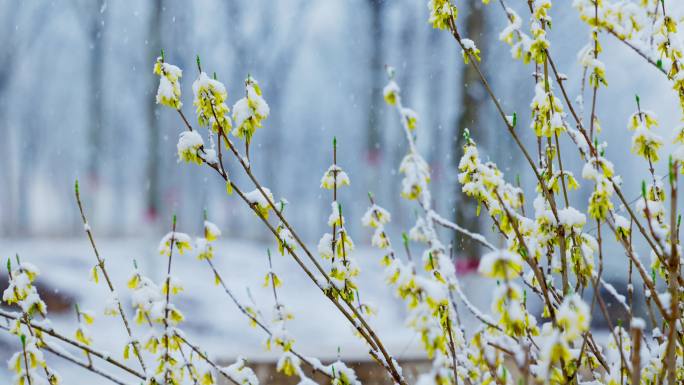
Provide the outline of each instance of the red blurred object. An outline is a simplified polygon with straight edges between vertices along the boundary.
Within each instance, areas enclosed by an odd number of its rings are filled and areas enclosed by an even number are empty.
[[[148,223],[156,223],[158,219],[158,213],[155,207],[149,207],[146,209],[145,216],[145,221]]]
[[[372,165],[375,166],[379,165],[381,158],[381,151],[378,149],[370,149],[372,150],[368,150],[366,154],[367,162]]]
[[[455,262],[456,271],[458,275],[465,275],[473,273],[477,271],[479,264],[479,260],[474,258],[457,258]]]

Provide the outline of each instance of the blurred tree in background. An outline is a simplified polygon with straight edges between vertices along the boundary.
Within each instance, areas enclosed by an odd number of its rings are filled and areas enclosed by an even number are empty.
[[[325,144],[337,135],[340,151],[340,163],[354,180],[349,196],[339,197],[348,218],[360,218],[367,202],[351,200],[372,190],[378,202],[397,214],[394,229],[405,228],[416,220],[392,188],[399,183],[397,168],[404,146],[395,116],[385,113],[379,95],[385,82],[384,65],[397,66],[405,97],[421,116],[417,142],[433,169],[433,195],[440,211],[475,229],[478,222],[473,204],[464,204],[455,178],[463,131],[467,126],[477,141],[489,148],[494,160],[515,169],[517,153],[508,151],[510,140],[479,136],[480,128],[498,124],[470,67],[460,64],[460,52],[447,35],[436,32],[424,22],[429,11],[423,2],[368,0],[314,3],[302,0],[268,1],[180,1],[118,2],[73,0],[65,5],[9,1],[0,2],[0,151],[3,155],[0,164],[0,237],[19,236],[72,235],[80,228],[70,200],[70,185],[75,176],[92,183],[91,209],[103,235],[139,235],[141,221],[149,233],[159,232],[159,217],[177,210],[186,225],[199,226],[201,208],[210,207],[229,236],[259,239],[265,236],[248,211],[223,195],[206,173],[176,167],[175,143],[179,123],[152,103],[156,83],[150,64],[164,47],[169,60],[184,67],[183,86],[189,88],[196,75],[195,56],[200,55],[206,71],[215,74],[228,86],[229,106],[242,96],[247,71],[258,80],[271,107],[271,117],[264,128],[269,135],[257,133],[253,154],[263,160],[254,171],[278,197],[288,198],[290,217],[310,240],[320,235],[322,213],[329,211],[329,199],[313,188],[330,161]],[[507,111],[524,110],[532,96],[528,89],[519,93],[524,66],[514,63],[502,71],[496,60],[509,57],[508,47],[484,30],[500,30],[504,22],[474,1],[462,7],[464,26],[488,59],[483,67],[497,90],[508,99]],[[565,33],[578,25],[579,19],[556,19],[552,33]],[[467,256],[479,255],[476,246],[455,238],[457,249]],[[560,60],[568,52],[585,44],[584,37],[574,37],[563,42],[569,49],[558,53]],[[526,128],[530,117],[519,115],[519,127]],[[191,112],[193,108],[190,98],[184,98],[184,110]],[[352,234],[359,232],[357,219],[349,223]],[[520,130],[524,141],[534,140],[525,128]],[[644,99],[658,90],[638,90]],[[574,76],[581,76],[578,66],[566,69]],[[607,116],[602,123],[607,127],[614,123]],[[631,106],[615,106],[628,112]],[[569,6],[559,3],[558,12]]]

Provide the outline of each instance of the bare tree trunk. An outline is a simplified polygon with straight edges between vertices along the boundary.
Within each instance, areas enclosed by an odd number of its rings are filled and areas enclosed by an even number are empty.
[[[4,162],[0,162],[0,182],[5,187],[0,190],[0,213],[3,219],[5,227],[4,233],[9,235],[14,231],[13,227],[15,212],[15,190],[13,186],[13,168],[11,143],[12,137],[9,127],[8,113],[10,100],[8,96],[15,60],[17,55],[14,49],[17,45],[17,36],[12,19],[18,16],[19,8],[19,2],[10,2],[8,7],[2,9],[4,16],[2,26],[2,45],[4,49],[0,51],[0,138],[0,151],[3,155]]]
[[[22,112],[25,117],[25,125],[17,132],[19,145],[22,149],[18,154],[18,158],[16,182],[17,194],[15,202],[16,206],[15,228],[13,230],[14,234],[24,236],[29,234],[29,222],[31,207],[29,203],[31,183],[36,169],[35,164],[35,157],[38,152],[38,144],[35,139],[40,127],[40,117],[33,115],[35,111],[28,109]],[[37,100],[37,96],[35,90],[40,87],[31,87],[28,96],[29,100]]]
[[[414,105],[415,101],[412,97],[414,88],[414,75],[417,71],[416,58],[416,4],[410,2],[402,4],[404,16],[400,32],[400,57],[405,58],[398,72],[402,95],[405,99],[404,104],[408,106]],[[383,198],[388,202],[391,202],[391,208],[395,216],[397,223],[406,223],[411,216],[399,209],[402,201],[401,195],[396,193],[392,193],[393,187],[401,183],[401,178],[399,172],[393,173],[389,172],[394,168],[398,168],[400,163],[406,152],[405,139],[402,132],[398,130],[393,129],[388,131],[390,137],[385,145],[388,156],[389,165],[384,171],[384,175],[395,175],[393,183],[385,183],[387,195]],[[427,125],[421,125],[420,130],[426,133],[432,128]],[[424,7],[421,3],[420,8]]]
[[[445,104],[445,85],[442,80],[445,76],[444,63],[436,59],[442,54],[443,40],[442,30],[432,29],[427,35],[429,51],[432,55],[427,65],[429,76],[432,81],[430,87],[426,89],[427,97],[431,101],[427,106],[427,117],[424,129],[429,131],[432,136],[433,149],[428,155],[428,159],[434,184],[431,188],[432,195],[436,209],[440,212],[446,208],[440,206],[443,189],[443,185],[452,186],[455,179],[450,178],[442,179],[443,175],[452,175],[452,173],[445,173],[445,168],[450,166],[446,157],[449,151],[450,143],[441,139],[448,134],[443,119],[447,119],[443,113]]]
[[[147,180],[146,211],[147,219],[153,222],[157,220],[161,204],[160,189],[159,166],[159,123],[156,103],[154,97],[149,97],[147,104],[147,119],[148,133],[146,174]],[[161,46],[161,24],[162,0],[154,0],[151,4],[149,23],[148,44],[147,51],[145,55],[151,61],[160,54]],[[156,90],[157,79],[150,70],[148,77],[150,84],[149,90]]]
[[[482,120],[480,114],[486,93],[480,82],[476,71],[472,65],[463,65],[460,85],[462,94],[460,113],[457,117],[453,131],[452,165],[455,169],[454,173],[458,173],[458,160],[462,153],[462,148],[465,143],[463,133],[465,128],[469,128],[472,138],[476,141],[483,138],[480,134]],[[479,232],[481,224],[477,215],[477,207],[475,202],[462,194],[460,187],[457,183],[455,198],[455,222],[473,231]],[[481,48],[486,44],[484,12],[479,2],[472,2],[468,13],[464,21],[464,36],[473,39]],[[480,251],[479,245],[466,237],[455,234],[454,242],[462,257],[473,259],[478,258]]]
[[[366,150],[368,161],[370,165],[368,175],[368,187],[373,191],[377,191],[379,167],[381,163],[381,158],[382,140],[380,132],[380,120],[379,111],[382,101],[382,88],[385,81],[384,75],[383,50],[383,12],[384,4],[383,0],[369,0],[370,16],[371,47],[369,69],[369,82],[371,86],[371,91],[367,114],[368,118],[367,122],[366,137]]]
[[[25,3],[10,2],[10,9],[1,9],[5,18],[0,24],[4,29],[0,34],[0,44],[4,48],[0,54],[0,139],[0,153],[4,154],[5,159],[0,165],[0,182],[4,187],[0,193],[0,211],[4,217],[7,235],[11,235],[28,231],[28,208],[27,201],[29,181],[26,168],[30,167],[28,157],[35,146],[35,141],[21,140],[30,136],[28,127],[14,133],[10,131],[8,114],[11,110],[11,99],[8,95],[18,58],[22,57],[23,52],[36,42],[44,25],[47,13],[45,8],[32,9]],[[20,40],[13,20],[20,19],[22,12],[32,12],[33,23],[30,27],[30,31],[23,33],[29,38]],[[21,150],[16,149],[25,143],[28,147]],[[32,121],[33,129],[36,123]]]
[[[4,230],[4,234],[9,235],[13,232],[14,198],[14,188],[12,187],[13,175],[11,155],[11,137],[7,115],[9,100],[6,96],[9,85],[9,73],[11,70],[4,66],[0,66],[0,136],[4,139],[0,141],[0,150],[5,160],[0,163],[0,182],[5,187],[0,190],[0,216],[3,220]]]
[[[88,93],[89,109],[88,123],[87,170],[89,180],[95,188],[99,185],[100,169],[103,145],[102,140],[103,135],[104,99],[103,86],[104,50],[103,37],[105,29],[104,12],[105,0],[100,0],[96,3],[90,4],[88,6],[91,13],[91,19],[89,29],[89,43],[90,57]]]

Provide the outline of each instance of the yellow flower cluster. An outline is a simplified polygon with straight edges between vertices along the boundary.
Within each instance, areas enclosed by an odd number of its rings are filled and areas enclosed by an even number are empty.
[[[182,287],[175,277],[170,276],[165,279],[161,288],[150,279],[139,272],[136,267],[128,281],[128,287],[132,292],[132,305],[136,311],[134,318],[138,324],[149,324],[152,330],[142,342],[143,349],[156,356],[157,365],[146,383],[148,385],[168,384],[173,385],[181,385],[186,371],[194,370],[181,362],[180,351],[183,342],[178,330],[178,326],[184,319],[184,315],[170,301],[170,296],[175,295],[182,291]],[[123,355],[126,360],[130,357],[131,348],[135,349],[132,341],[125,345]],[[159,333],[154,329],[154,325],[163,325],[163,332]],[[162,244],[168,243],[162,239]],[[211,379],[212,375],[206,378]],[[171,233],[177,235],[181,233]]]
[[[459,172],[458,179],[464,194],[478,200],[478,214],[482,204],[489,210],[491,215],[496,217],[503,231],[512,231],[509,217],[502,208],[500,200],[512,210],[520,208],[524,202],[522,191],[504,181],[502,173],[494,163],[490,162],[483,163],[480,159],[476,143],[470,138],[466,130],[466,143],[463,148],[464,153],[459,162]]]
[[[428,8],[430,13],[429,17],[429,21],[434,28],[441,29],[448,29],[452,18],[455,20],[458,15],[458,11],[456,7],[451,4],[450,0],[428,0]]]
[[[507,44],[511,47],[510,52],[512,57],[517,60],[522,60],[524,64],[529,64],[532,58],[530,50],[532,44],[532,40],[521,28],[522,24],[522,20],[518,14],[510,7],[505,9],[508,20],[508,25],[499,33],[499,39]]]
[[[589,74],[589,84],[595,88],[599,88],[601,84],[607,87],[605,64],[597,59],[598,55],[602,50],[602,47],[598,39],[598,31],[592,31],[591,40],[578,54],[581,64]]]
[[[546,52],[550,46],[549,42],[546,38],[546,33],[545,29],[541,27],[541,25],[537,23],[533,23],[532,28],[531,26],[532,38],[529,48],[529,54],[530,58],[534,60],[538,64],[542,64],[546,59]]]
[[[321,179],[320,187],[326,189],[331,190],[335,188],[339,188],[343,186],[350,186],[350,180],[347,174],[337,165],[331,165],[327,171],[324,174]]]
[[[400,89],[396,82],[392,80],[390,80],[383,90],[383,97],[387,104],[392,105],[396,105],[398,99],[400,94]]]
[[[318,246],[319,255],[325,259],[331,259],[331,267],[328,273],[332,286],[327,289],[335,296],[341,296],[346,300],[350,301],[354,300],[357,287],[354,279],[360,272],[355,259],[351,254],[354,248],[354,243],[345,227],[345,219],[342,212],[342,206],[334,200],[331,204],[331,211],[327,223],[332,229],[332,233],[325,233],[320,240]],[[336,164],[332,164],[321,178],[321,188],[335,190],[340,187],[350,185],[349,176]],[[336,140],[333,145],[336,146]]]
[[[83,311],[77,306],[76,310],[79,323],[78,322],[78,327],[75,333],[75,339],[80,342],[87,346],[91,345],[92,341],[92,337],[86,325],[92,325],[94,321],[94,317],[92,313],[88,311]]]
[[[42,330],[31,327],[27,324],[37,314],[46,319],[47,315],[47,307],[40,297],[34,283],[40,273],[35,266],[29,263],[20,261],[17,256],[17,267],[13,269],[10,259],[6,262],[9,275],[9,286],[3,291],[2,301],[7,305],[18,305],[23,315],[7,325],[9,333],[19,337],[21,341],[21,350],[13,354],[7,363],[9,369],[14,372],[13,385],[21,385],[43,383],[47,380],[48,385],[57,385],[62,383],[60,376],[47,366],[41,349],[45,346]]]
[[[221,236],[221,232],[217,225],[209,221],[205,220],[203,225],[204,229],[204,237],[198,237],[195,241],[195,249],[197,253],[197,258],[200,260],[209,260],[213,259],[214,252],[212,242],[218,239],[219,236]]]
[[[524,337],[529,335],[534,336],[539,334],[536,318],[528,312],[524,294],[520,287],[513,283],[509,282],[498,285],[494,292],[491,307],[493,314],[498,317],[497,323],[503,330],[505,334],[511,337],[518,338]]]
[[[156,97],[157,103],[176,109],[180,109],[182,106],[182,102],[180,101],[181,93],[179,82],[183,72],[176,66],[164,62],[162,57],[158,57],[153,69],[154,74],[160,76],[160,81]]]
[[[192,86],[194,97],[193,105],[195,105],[198,122],[200,126],[205,126],[209,125],[212,131],[216,133],[222,132],[226,134],[230,131],[232,124],[228,114],[230,110],[225,103],[228,95],[225,87],[222,83],[215,79],[210,78],[206,73],[201,72],[199,76],[195,81]]]
[[[191,240],[190,236],[184,233],[178,232],[169,232],[162,238],[160,242],[158,247],[158,251],[160,255],[168,255],[171,251],[172,245],[173,243],[174,250],[181,254],[191,249]]]
[[[200,154],[204,146],[203,139],[197,131],[184,131],[180,133],[179,140],[177,144],[177,151],[179,159],[186,162],[201,165],[203,161],[203,159]]]
[[[649,111],[638,111],[629,118],[629,129],[634,131],[632,138],[632,145],[631,150],[638,155],[643,157],[650,162],[657,162],[659,158],[658,150],[663,146],[663,138],[653,132],[652,128],[657,127],[658,123],[654,114]]]
[[[596,28],[605,30],[634,47],[649,47],[653,53],[646,51],[639,51],[645,56],[649,57],[653,63],[667,73],[668,77],[672,82],[672,86],[679,97],[680,107],[684,113],[684,76],[682,72],[682,64],[683,48],[677,36],[679,29],[679,22],[665,11],[659,12],[660,0],[645,0],[637,2],[599,0],[597,4],[592,0],[575,0],[574,5],[579,12],[581,19],[589,25]],[[594,30],[595,35],[598,30]]]
[[[582,171],[582,178],[595,181],[595,188],[589,199],[589,206],[588,213],[592,218],[601,220],[605,219],[608,213],[613,210],[613,204],[611,200],[614,193],[614,188],[611,181],[614,173],[612,163],[600,156],[589,158]]]
[[[375,230],[371,240],[371,245],[380,249],[388,252],[384,258],[386,263],[389,263],[389,256],[392,252],[391,247],[390,240],[385,231],[383,226],[391,220],[391,216],[389,212],[380,206],[373,204],[366,212],[362,218],[362,223],[364,226],[374,228]]]
[[[546,89],[543,81],[539,81],[535,87],[535,95],[530,105],[533,115],[531,126],[537,136],[552,137],[565,131],[565,127],[564,118],[565,114],[560,100],[552,93],[552,86],[549,80],[548,91]]]
[[[256,129],[262,127],[262,121],[268,117],[270,110],[268,105],[262,96],[261,90],[256,80],[252,77],[248,76],[245,83],[246,96],[237,101],[233,107],[233,119],[235,123],[234,135],[240,138],[244,138],[249,142]]]
[[[22,346],[22,350],[13,354],[7,363],[7,367],[15,373],[13,385],[17,385],[40,384],[45,383],[45,379],[38,374],[38,370],[47,372],[49,385],[57,385],[61,383],[61,378],[51,370],[47,366],[43,353],[38,347],[44,344],[34,336],[21,334],[20,337]]]
[[[411,200],[418,199],[425,190],[430,182],[430,171],[427,162],[417,153],[412,151],[403,158],[398,170],[403,174],[401,194],[404,198]]]
[[[269,213],[272,208],[269,201],[275,203],[273,195],[268,188],[262,188],[263,192],[263,195],[259,188],[245,194],[245,197],[252,206],[256,211],[257,215],[261,216],[266,219],[269,217]],[[264,193],[265,194],[267,198],[264,197]]]
[[[461,39],[462,50],[461,54],[465,64],[469,63],[471,57],[475,59],[476,61],[480,62],[480,51],[475,44],[471,39]]]
[[[8,287],[3,292],[2,300],[9,305],[15,304],[20,306],[23,312],[29,316],[37,313],[41,315],[45,315],[47,311],[46,305],[40,297],[36,288],[33,283],[39,274],[39,270],[34,265],[25,262],[19,264],[16,269],[10,271],[10,279]],[[8,261],[8,271],[11,265]]]
[[[375,229],[372,244],[384,252],[382,263],[385,267],[385,275],[387,282],[395,288],[397,296],[405,301],[408,311],[407,324],[420,336],[422,345],[429,357],[433,359],[433,368],[429,376],[433,380],[448,383],[454,379],[450,376],[453,371],[452,362],[449,358],[449,333],[451,333],[456,345],[460,347],[463,338],[455,324],[456,317],[450,306],[446,291],[448,286],[444,276],[452,276],[441,272],[452,268],[441,247],[436,242],[424,255],[425,268],[432,273],[431,279],[417,275],[413,265],[404,263],[395,257],[389,238],[385,232],[384,227],[390,220],[390,213],[373,203],[362,217],[362,225]],[[421,219],[413,233],[420,233],[425,242],[430,243],[429,238],[435,241],[434,234]],[[407,236],[404,242],[408,242]]]

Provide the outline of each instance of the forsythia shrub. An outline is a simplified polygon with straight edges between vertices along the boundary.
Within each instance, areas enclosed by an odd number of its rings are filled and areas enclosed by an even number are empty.
[[[464,65],[474,65],[507,130],[528,163],[535,182],[535,197],[526,197],[521,188],[511,183],[496,164],[485,160],[466,129],[458,177],[464,195],[478,202],[478,215],[483,210],[491,219],[498,239],[495,243],[442,217],[432,207],[430,168],[415,144],[420,131],[418,113],[404,106],[393,68],[388,67],[389,81],[383,92],[386,103],[396,109],[408,147],[399,169],[403,176],[400,195],[417,203],[419,214],[415,224],[402,238],[403,252],[396,251],[385,228],[392,216],[369,195],[369,209],[360,220],[373,231],[371,242],[380,252],[386,283],[407,308],[406,326],[415,332],[433,365],[416,379],[419,385],[474,384],[679,384],[684,382],[683,291],[677,198],[679,172],[684,171],[684,125],[672,131],[673,153],[663,154],[664,139],[652,131],[659,124],[654,112],[643,109],[637,96],[635,113],[626,118],[628,131],[633,132],[631,152],[644,159],[650,180],[641,183],[641,197],[630,203],[622,192],[623,180],[616,173],[605,143],[599,140],[601,126],[595,106],[598,91],[607,86],[605,65],[600,59],[602,34],[618,39],[666,76],[679,100],[684,117],[684,66],[678,31],[683,22],[671,15],[664,0],[574,0],[574,6],[589,29],[589,42],[577,54],[593,96],[591,114],[586,120],[575,102],[569,98],[546,34],[551,25],[551,0],[530,0],[527,28],[523,27],[524,18],[500,0],[507,23],[499,38],[511,47],[511,57],[533,67],[536,81],[529,128],[539,140],[537,160],[520,140],[517,114],[506,114],[479,67],[482,56],[474,41],[461,36],[457,24],[458,7],[449,0],[429,0],[430,25],[449,32],[460,47]],[[286,328],[293,316],[276,294],[283,280],[270,267],[263,284],[273,290],[275,304],[273,318],[264,318],[256,309],[239,303],[213,264],[213,243],[222,233],[205,215],[204,232],[195,238],[176,230],[175,216],[171,231],[160,241],[159,252],[167,260],[167,274],[157,283],[135,267],[128,282],[133,309],[125,309],[108,275],[105,262],[98,252],[76,187],[76,196],[86,232],[97,258],[90,277],[97,284],[106,284],[112,294],[103,314],[119,318],[130,339],[121,345],[121,357],[97,350],[87,327],[97,320],[92,312],[77,308],[74,337],[49,327],[46,307],[33,284],[40,274],[36,267],[19,259],[7,261],[10,284],[1,297],[6,304],[19,306],[16,312],[0,310],[0,317],[8,321],[0,327],[19,338],[21,349],[8,361],[16,384],[62,383],[60,377],[47,365],[42,352],[47,351],[118,384],[127,383],[101,369],[109,365],[124,370],[144,384],[216,384],[220,376],[237,385],[257,384],[257,377],[242,358],[228,367],[220,367],[181,331],[185,316],[171,301],[184,287],[172,273],[173,255],[189,252],[210,266],[216,282],[253,326],[265,332],[267,348],[280,352],[277,370],[308,385],[313,383],[302,367],[320,372],[334,385],[359,385],[355,372],[340,361],[325,364],[297,352],[295,339]],[[257,81],[249,75],[245,82],[245,95],[233,105],[231,120],[226,85],[202,71],[198,57],[198,79],[192,84],[198,129],[183,115],[179,80],[183,71],[164,61],[163,54],[154,65],[154,73],[160,76],[157,102],[176,110],[187,128],[179,134],[178,159],[212,168],[225,181],[228,194],[236,194],[275,237],[280,254],[292,256],[320,291],[347,318],[371,356],[395,384],[408,384],[401,368],[367,321],[375,310],[359,300],[357,278],[361,272],[354,256],[354,242],[344,226],[347,222],[338,195],[351,181],[337,160],[337,142],[333,139],[332,164],[322,175],[320,187],[331,192],[330,231],[323,234],[315,251],[303,242],[285,216],[286,199],[278,199],[254,177],[248,148],[270,113]],[[473,306],[461,288],[450,249],[439,238],[437,227],[444,227],[478,241],[487,251],[481,258],[478,272],[494,284],[489,315]],[[630,270],[627,299],[603,279],[604,239],[615,236]],[[592,188],[586,211],[570,206],[569,195],[580,186],[574,173],[564,168],[560,154],[576,151],[584,162],[580,175]],[[629,326],[611,319],[600,291],[603,287],[630,316]],[[223,164],[229,158],[240,166],[255,188],[249,192],[232,182]],[[643,284],[648,320],[634,316],[633,282]],[[601,342],[590,328],[592,312],[597,306],[611,329]],[[476,330],[463,330],[455,303],[459,302],[481,322]],[[645,264],[635,246],[637,238],[649,249],[650,265]],[[535,315],[528,307],[529,295],[543,302],[543,312]],[[413,261],[409,246],[410,241],[422,246],[420,260]],[[666,158],[667,176],[656,175],[654,166]],[[83,351],[85,361],[65,352],[62,345]],[[560,150],[561,136],[569,137],[574,146]],[[589,222],[596,226],[595,237],[586,228]],[[244,140],[244,155],[235,143]],[[145,337],[136,337],[145,328]]]

